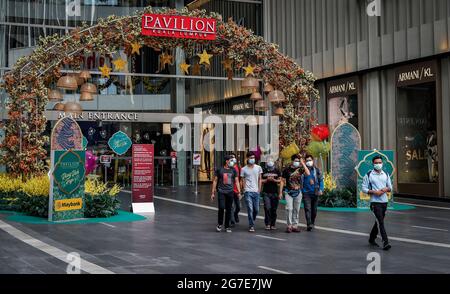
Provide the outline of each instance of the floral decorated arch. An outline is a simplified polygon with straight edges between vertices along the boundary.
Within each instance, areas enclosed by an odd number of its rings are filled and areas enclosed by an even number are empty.
[[[301,148],[307,144],[310,135],[309,130],[315,119],[310,110],[312,102],[318,99],[318,91],[314,87],[315,77],[310,73],[305,71],[292,59],[281,54],[275,44],[269,43],[246,28],[239,26],[231,19],[224,21],[220,15],[214,12],[208,13],[204,10],[176,9],[148,7],[129,16],[110,16],[105,19],[99,19],[97,24],[90,26],[84,24],[63,36],[54,35],[39,39],[39,44],[30,56],[20,58],[11,71],[4,75],[4,86],[10,97],[7,104],[9,120],[6,126],[6,137],[2,147],[4,154],[2,160],[7,166],[12,174],[18,175],[42,173],[45,169],[46,152],[44,147],[48,140],[43,134],[46,124],[44,113],[48,99],[49,85],[62,76],[61,69],[64,67],[79,71],[84,56],[95,52],[107,58],[122,48],[128,56],[139,53],[139,48],[146,46],[159,50],[172,50],[178,47],[183,49],[187,58],[194,56],[196,48],[201,45],[213,54],[220,54],[233,63],[235,68],[242,69],[247,65],[252,65],[255,77],[269,83],[276,89],[282,90],[286,98],[280,128],[280,149],[295,141]],[[152,13],[216,19],[216,40],[205,40],[148,36],[141,34],[141,21],[143,14]]]

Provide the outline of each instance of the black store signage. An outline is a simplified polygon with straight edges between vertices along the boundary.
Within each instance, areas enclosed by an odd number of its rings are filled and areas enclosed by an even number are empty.
[[[424,62],[405,66],[401,67],[396,70],[396,81],[397,87],[401,87],[411,85],[424,83],[436,81],[437,72],[437,68],[436,61],[427,61],[429,62]]]
[[[357,76],[353,76],[355,77],[351,77],[327,82],[327,96],[328,98],[339,97],[349,96],[358,94],[359,80]]]

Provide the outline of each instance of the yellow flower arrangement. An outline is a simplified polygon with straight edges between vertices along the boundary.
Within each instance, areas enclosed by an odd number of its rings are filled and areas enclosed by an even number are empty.
[[[0,174],[0,193],[7,194],[18,191],[21,189],[22,182],[20,178],[16,177],[12,177],[6,174]]]
[[[50,181],[47,175],[42,175],[44,176],[33,177],[24,182],[21,183],[21,188],[22,192],[23,192],[29,196],[48,196],[49,194]]]
[[[331,191],[337,188],[337,186],[336,181],[332,178],[331,174],[327,173],[324,176],[324,190],[327,191]]]
[[[121,187],[118,185],[116,184],[110,189],[108,194],[111,196],[115,196],[121,191]]]
[[[111,196],[115,196],[120,192],[121,188],[119,185],[115,184],[113,187],[109,188],[108,189],[107,184],[102,182],[97,179],[92,177],[88,177],[85,182],[85,193],[90,195],[93,196],[97,196],[103,194],[107,194]]]

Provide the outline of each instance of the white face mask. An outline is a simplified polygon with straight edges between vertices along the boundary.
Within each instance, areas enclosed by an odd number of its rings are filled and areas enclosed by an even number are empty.
[[[313,167],[314,163],[313,161],[306,161],[306,166],[311,167]]]
[[[272,168],[274,167],[274,162],[272,161],[268,161],[267,163],[267,167]]]
[[[298,161],[294,161],[293,164],[294,167],[297,168],[300,166],[300,162]]]
[[[377,163],[379,164],[374,164],[374,169],[378,171],[382,170],[383,164],[381,163]]]
[[[234,159],[231,159],[228,164],[229,167],[233,167],[235,164],[236,163],[232,160]]]
[[[250,164],[254,164],[255,163],[255,159],[251,158],[253,159],[249,159],[248,162]]]

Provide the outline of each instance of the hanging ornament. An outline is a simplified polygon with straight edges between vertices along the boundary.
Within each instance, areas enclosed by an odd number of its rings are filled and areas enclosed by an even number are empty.
[[[243,67],[243,68],[245,71],[245,75],[246,77],[250,75],[254,76],[254,73],[255,67],[253,67],[253,66],[249,64],[247,67]]]
[[[112,69],[105,64],[101,67],[99,67],[100,71],[101,71],[101,75],[102,77],[106,77],[108,78],[110,77],[110,73]]]
[[[132,48],[131,55],[135,53],[138,55],[140,55],[140,48],[142,48],[142,45],[136,42],[132,43],[131,46]]]
[[[230,71],[232,70],[232,66],[233,62],[231,59],[227,58],[221,62],[223,66],[225,71]]]
[[[188,64],[184,61],[182,61],[184,62],[179,65],[181,70],[182,70],[184,74],[189,75],[189,67],[192,66]]]
[[[201,68],[199,64],[200,63],[194,63],[194,65],[192,67],[192,75],[196,75],[197,76],[201,75]]]
[[[212,54],[208,54],[206,50],[204,49],[202,53],[201,54],[197,54],[198,57],[200,57],[200,61],[199,64],[206,64],[210,65],[210,60],[213,56]]]
[[[107,134],[106,130],[102,130],[101,132],[100,130],[100,135],[104,140],[106,138]]]
[[[160,67],[159,71],[160,71],[166,68],[166,64],[173,65],[174,61],[174,60],[173,56],[169,54],[166,51],[159,56],[160,60],[159,65],[160,63]]]
[[[88,131],[88,135],[91,137],[95,134],[96,130],[94,128],[90,127],[89,127]]]
[[[125,70],[125,66],[127,65],[127,61],[121,58],[119,58],[113,61],[113,62],[115,69],[115,71],[121,71]]]
[[[233,80],[233,71],[231,70],[227,70],[227,76],[228,80]]]

